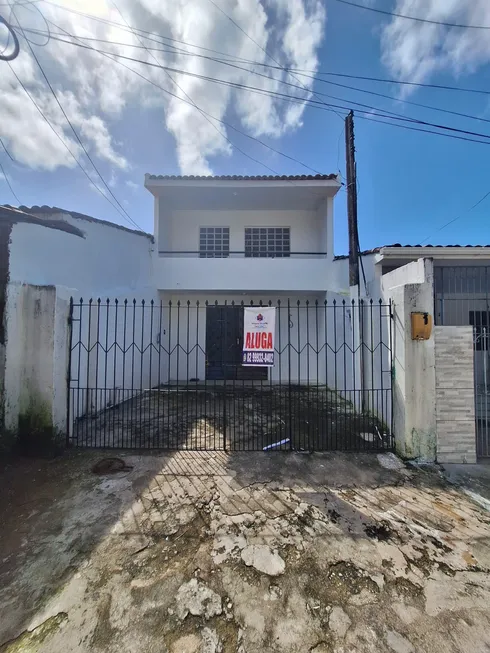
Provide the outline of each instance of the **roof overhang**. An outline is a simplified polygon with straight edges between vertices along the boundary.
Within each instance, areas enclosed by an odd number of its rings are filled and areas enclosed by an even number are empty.
[[[145,174],[145,187],[156,197],[164,199],[166,207],[177,210],[188,209],[233,209],[237,210],[270,209],[294,209],[315,210],[324,200],[335,196],[342,184],[336,175],[326,175],[319,178],[212,178],[196,178],[192,179],[159,177]]]
[[[490,259],[490,248],[483,246],[472,246],[468,247],[460,246],[452,246],[420,247],[412,246],[410,247],[381,247],[375,255],[375,259],[377,264],[385,262],[399,262],[415,260],[422,258],[428,258],[436,260],[456,260],[479,259]]]

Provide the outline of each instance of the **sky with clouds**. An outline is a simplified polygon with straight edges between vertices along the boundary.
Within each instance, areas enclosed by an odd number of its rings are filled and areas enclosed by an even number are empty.
[[[58,205],[127,225],[127,215],[142,228],[152,230],[152,198],[143,188],[144,173],[181,174],[295,174],[344,171],[343,110],[332,112],[321,101],[349,106],[356,101],[407,116],[490,134],[489,96],[328,77],[329,83],[315,82],[311,76],[326,71],[486,89],[490,70],[490,30],[452,28],[387,16],[329,0],[20,0],[0,5],[0,14],[18,29],[21,53],[11,64],[0,60],[0,140],[0,163],[21,203]],[[489,189],[486,146],[419,133],[356,118],[361,238],[364,247],[391,242],[419,242],[435,232],[434,240],[449,242],[490,242],[487,214],[490,200],[467,215],[463,213]],[[490,25],[489,0],[357,0],[358,4],[446,23]],[[337,197],[336,251],[345,250],[345,192]],[[397,98],[466,113],[480,120],[449,115],[399,102]],[[18,204],[0,173],[0,203]],[[439,234],[438,229],[461,212],[465,216]],[[309,75],[289,74],[283,67],[309,71]],[[0,26],[0,53],[6,42],[6,31]],[[391,95],[392,100],[366,94],[366,90]],[[307,107],[302,98],[317,103]],[[239,86],[254,86],[254,93]]]

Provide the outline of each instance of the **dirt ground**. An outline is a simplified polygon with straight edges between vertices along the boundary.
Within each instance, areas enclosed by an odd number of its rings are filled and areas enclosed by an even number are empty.
[[[230,381],[227,386],[210,382],[207,386],[153,389],[91,416],[82,418],[75,423],[73,441],[80,446],[132,448],[249,451],[259,451],[269,445],[282,442],[277,448],[284,450],[327,451],[334,450],[355,451],[391,449],[392,441],[388,427],[367,410],[356,410],[351,402],[325,386],[255,384],[251,385]],[[374,391],[379,394],[373,400],[379,401],[381,412],[388,414],[389,391]]]
[[[407,653],[482,653],[490,651],[490,513],[434,470],[408,469],[390,454],[321,454],[192,452],[181,451],[165,455],[122,455],[128,468],[116,473],[93,474],[92,467],[104,456],[102,452],[74,452],[52,461],[19,460],[7,464],[1,476],[0,587],[0,652],[61,653],[96,651],[115,653]]]

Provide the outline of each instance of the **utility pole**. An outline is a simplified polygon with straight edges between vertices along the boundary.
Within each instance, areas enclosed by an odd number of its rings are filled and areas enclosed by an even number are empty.
[[[349,286],[359,286],[359,251],[357,213],[357,190],[356,167],[355,156],[353,111],[351,110],[345,119],[346,168],[347,194],[348,227],[349,247]]]

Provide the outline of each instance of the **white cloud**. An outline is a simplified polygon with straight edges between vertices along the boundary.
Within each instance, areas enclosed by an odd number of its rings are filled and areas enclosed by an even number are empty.
[[[417,82],[426,80],[439,71],[448,71],[457,76],[476,71],[480,66],[490,63],[490,32],[486,30],[451,28],[394,17],[381,32],[382,61],[395,76]],[[421,17],[440,22],[474,25],[490,25],[490,2],[486,0],[397,0],[393,11],[402,14]],[[403,92],[407,93],[414,88],[406,87]]]
[[[255,136],[266,135],[275,137],[301,126],[304,106],[287,104],[281,100],[237,90],[179,73],[173,73],[131,62],[125,64],[178,96],[172,98],[104,55],[51,40],[47,46],[35,50],[67,113],[91,155],[124,172],[131,166],[111,135],[111,126],[118,120],[123,120],[125,107],[139,107],[142,115],[150,107],[162,107],[162,122],[175,138],[180,171],[189,174],[207,174],[212,171],[210,161],[215,155],[230,155],[234,152],[222,133],[233,139],[237,137],[220,123],[206,118],[192,106],[182,101],[195,102],[204,111],[219,119],[240,121],[243,128]],[[217,0],[218,4],[260,47],[243,33],[208,0],[116,0],[124,20],[110,0],[58,0],[65,9],[47,3],[37,4],[55,33],[67,38],[63,32],[124,43],[118,46],[90,41],[85,41],[94,47],[155,63],[155,57],[159,63],[187,72],[270,90],[287,92],[279,80],[295,81],[286,73],[273,71],[274,79],[268,79],[203,58],[172,52],[150,52],[132,47],[141,45],[141,41],[126,29],[100,22],[66,11],[68,7],[123,25],[125,20],[134,27],[199,46],[232,53],[236,56],[263,63],[271,63],[263,48],[285,66],[317,70],[317,51],[323,36],[325,13],[321,0]],[[18,161],[30,167],[53,170],[60,166],[75,166],[73,160],[27,97],[9,69],[3,64],[0,79],[0,136]],[[83,157],[81,149],[45,83],[25,41],[21,39],[22,54],[11,65],[53,126],[77,157]],[[14,10],[22,25],[27,28],[46,29],[42,17],[31,5],[19,6]],[[311,79],[301,78],[307,86],[305,93],[293,92],[309,97]],[[202,50],[179,44],[182,49],[202,54]],[[150,41],[144,40],[146,46],[168,49]],[[232,107],[237,115],[233,119],[228,116]],[[43,37],[35,35],[31,38],[41,43]],[[263,74],[267,69],[257,67]]]

